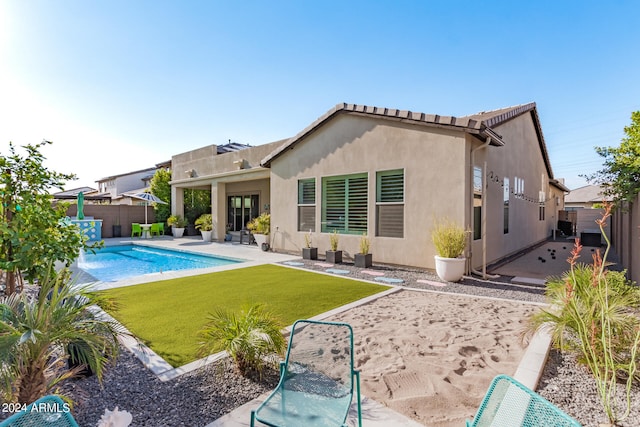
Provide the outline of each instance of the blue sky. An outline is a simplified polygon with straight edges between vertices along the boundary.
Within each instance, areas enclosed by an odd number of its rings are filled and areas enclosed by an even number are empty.
[[[586,184],[578,175],[600,169],[601,161],[592,147],[618,145],[633,110],[640,110],[639,2],[635,1],[401,1],[155,1],[1,0],[0,5],[0,152],[7,154],[8,140],[20,145],[48,139],[55,143],[44,151],[51,169],[80,176],[66,187],[91,186],[102,177],[150,167],[178,153],[211,144],[231,141],[257,145],[293,136],[340,101],[456,116],[536,101],[555,177],[564,178],[571,189]]]

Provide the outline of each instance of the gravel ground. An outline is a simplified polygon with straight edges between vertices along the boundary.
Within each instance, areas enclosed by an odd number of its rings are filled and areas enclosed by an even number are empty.
[[[133,413],[133,426],[147,426],[152,427],[177,426],[202,427],[250,400],[273,388],[277,382],[277,372],[269,372],[261,382],[247,379],[240,376],[226,363],[201,368],[168,382],[161,382],[128,351],[123,351],[119,357],[116,365],[107,372],[101,386],[94,377],[69,381],[62,387],[76,402],[74,416],[82,427],[95,426],[106,408],[112,409],[116,406]],[[575,358],[552,351],[544,371],[537,391],[571,415],[586,427],[597,427],[605,421],[593,379],[585,369],[576,363]],[[402,286],[473,295],[498,297],[523,301],[544,302],[543,289],[535,286],[519,286],[508,283],[509,277],[490,282],[466,279],[457,284],[448,283],[443,288],[417,282],[420,278],[440,283],[438,277],[428,271],[395,267],[375,266],[373,270],[384,272],[387,277],[400,278],[405,281]],[[633,391],[633,410],[627,420],[618,425],[628,427],[640,425],[640,389],[636,386]],[[351,264],[342,264],[336,268],[350,271],[348,276],[369,280],[374,279]],[[300,261],[305,269],[326,270],[314,264],[318,261]]]

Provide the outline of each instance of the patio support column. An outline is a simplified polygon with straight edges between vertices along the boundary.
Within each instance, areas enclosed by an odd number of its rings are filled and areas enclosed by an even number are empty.
[[[226,184],[214,181],[211,185],[212,214],[214,231],[214,238],[218,241],[224,241],[226,230]]]
[[[173,185],[171,187],[171,211],[172,215],[179,215],[184,217],[184,188]]]

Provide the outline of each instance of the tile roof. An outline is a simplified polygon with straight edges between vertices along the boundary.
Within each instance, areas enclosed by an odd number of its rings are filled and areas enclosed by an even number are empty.
[[[504,145],[502,137],[491,128],[498,126],[520,115],[531,112],[535,123],[549,176],[553,176],[548,158],[537,115],[535,103],[524,104],[491,111],[482,112],[462,117],[446,116],[379,107],[355,104],[339,103],[304,129],[262,160],[261,165],[268,167],[271,161],[312,133],[333,117],[339,114],[348,114],[375,117],[420,125],[458,130],[477,135],[482,138],[491,137],[491,145],[500,146]]]
[[[571,190],[570,194],[565,197],[565,203],[596,203],[606,201],[610,201],[611,197],[603,195],[603,191],[604,191],[602,187],[598,185],[588,185]]]

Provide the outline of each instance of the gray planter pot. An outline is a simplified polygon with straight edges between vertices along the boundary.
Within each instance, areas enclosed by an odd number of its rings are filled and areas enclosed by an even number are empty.
[[[337,250],[339,251],[326,251],[326,262],[336,264],[342,263],[342,250]]]
[[[355,253],[355,266],[361,268],[367,268],[372,266],[372,253],[364,254],[357,253],[356,255]]]
[[[317,260],[318,256],[318,248],[313,247],[311,248],[303,248],[302,251],[302,255],[303,259],[313,260]]]

